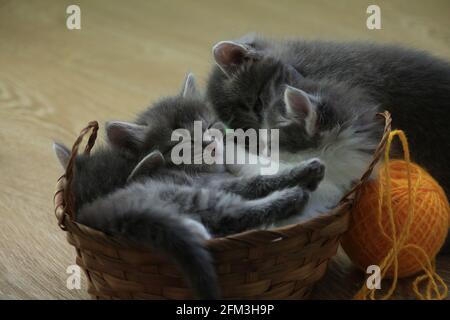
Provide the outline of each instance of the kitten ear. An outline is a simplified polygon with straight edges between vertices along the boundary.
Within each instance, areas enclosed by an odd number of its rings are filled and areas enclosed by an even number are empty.
[[[287,78],[289,83],[294,84],[304,79],[303,75],[300,74],[293,66],[289,65],[287,65],[286,68],[286,78]]]
[[[188,73],[186,76],[181,93],[182,98],[183,97],[189,97],[193,98],[201,96],[200,95],[199,91],[198,91],[194,75],[193,73]]]
[[[70,156],[71,152],[67,147],[62,144],[55,142],[53,144],[53,149],[60,163],[64,170],[65,170],[69,161]]]
[[[246,62],[252,59],[257,59],[259,56],[255,50],[248,45],[232,41],[222,41],[213,46],[212,50],[215,61],[219,68],[228,76],[232,75],[236,71]]]
[[[106,131],[108,140],[111,145],[131,151],[136,151],[144,143],[145,135],[147,131],[147,126],[139,125],[132,123],[117,121],[110,121],[106,123]]]
[[[127,179],[127,183],[133,180],[139,176],[148,175],[158,168],[165,165],[165,161],[164,157],[159,150],[155,150],[142,159],[133,170]]]
[[[316,105],[314,102],[315,98],[302,90],[289,86],[287,86],[284,93],[284,100],[286,108],[287,114],[292,116],[297,119],[304,120],[305,122],[305,127],[306,131],[310,136],[314,135],[316,126],[317,116],[316,109]]]

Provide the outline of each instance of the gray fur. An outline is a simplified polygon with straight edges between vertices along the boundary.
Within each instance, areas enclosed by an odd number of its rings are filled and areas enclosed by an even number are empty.
[[[217,299],[219,294],[216,282],[216,277],[211,256],[204,246],[205,237],[199,232],[194,231],[189,218],[182,219],[177,206],[157,196],[165,193],[163,188],[160,193],[155,193],[154,189],[158,189],[159,185],[134,183],[127,187],[99,199],[82,207],[77,214],[77,221],[112,235],[120,237],[151,249],[160,250],[174,259],[186,275],[197,297],[203,299]]]
[[[265,176],[258,175],[249,177],[235,178],[217,181],[213,180],[209,183],[219,185],[224,190],[229,192],[238,194],[243,197],[249,199],[264,197],[275,191],[293,187],[300,186],[310,191],[316,190],[324,175],[325,166],[320,161],[312,160],[312,161],[301,163],[291,168],[285,169],[280,173],[275,175]]]
[[[250,127],[257,128],[261,123],[261,111],[280,99],[286,84],[301,88],[301,76],[314,80],[336,82],[351,88],[358,87],[365,91],[366,96],[378,105],[376,111],[388,110],[393,114],[393,127],[403,129],[408,135],[413,159],[427,169],[442,184],[448,196],[450,192],[450,171],[448,167],[450,160],[450,144],[448,140],[450,132],[448,125],[450,121],[450,67],[449,63],[423,52],[391,45],[381,45],[358,42],[342,43],[321,41],[289,40],[273,40],[255,35],[251,35],[236,41],[238,47],[245,46],[250,48],[247,59],[243,59],[239,66],[234,65],[232,72],[223,73],[224,66],[214,68],[209,79],[207,93],[221,119],[233,127]]]
[[[135,182],[106,196],[87,204],[80,209],[77,215],[77,221],[106,232],[154,249],[159,249],[173,257],[187,276],[198,298],[207,299],[215,299],[219,297],[214,268],[209,253],[204,246],[204,242],[207,238],[207,233],[201,230],[199,222],[203,225],[215,236],[223,236],[271,224],[290,217],[302,209],[309,196],[309,192],[298,186],[273,192],[265,197],[249,200],[236,194],[223,191],[220,185],[206,185],[205,182],[212,179],[196,179],[182,171],[163,170],[153,173],[152,178],[146,178],[141,182]]]
[[[137,177],[145,175],[149,175],[155,171],[159,168],[165,165],[164,156],[158,151],[153,151],[139,162],[130,174],[127,180],[127,183],[132,181],[136,179]]]
[[[148,174],[148,170],[158,170],[162,164],[154,161],[156,153],[149,155],[146,162],[129,152],[124,152],[118,148],[103,147],[98,149],[89,156],[81,155],[77,156],[75,164],[75,173],[72,186],[75,196],[76,221],[102,231],[108,234],[121,237],[145,247],[163,251],[175,260],[186,275],[197,297],[204,299],[217,299],[219,296],[212,259],[204,246],[204,240],[208,238],[208,233],[201,224],[189,219],[181,219],[177,212],[170,210],[171,202],[146,202],[142,199],[151,199],[151,190],[144,189],[137,183],[126,186],[127,182],[137,179],[139,175]]]
[[[224,165],[176,165],[171,162],[170,152],[174,144],[170,139],[172,130],[180,128],[192,130],[193,120],[202,120],[205,129],[212,127],[222,127],[212,112],[190,86],[187,96],[184,89],[179,96],[163,99],[140,115],[135,123],[109,122],[106,128],[110,146],[95,152],[89,157],[77,156],[74,184],[77,221],[105,232],[166,253],[174,259],[186,275],[197,297],[205,299],[218,298],[219,292],[211,258],[203,243],[211,236],[223,236],[273,224],[298,214],[307,203],[311,191],[315,189],[323,177],[324,165],[317,161],[300,164],[293,169],[275,176],[263,177],[240,178],[228,173]]]
[[[73,177],[72,187],[74,191],[75,199],[75,208],[76,212],[82,205],[93,201],[110,193],[118,188],[125,186],[128,178],[141,158],[130,153],[107,146],[97,148],[89,157],[83,154],[79,155],[75,158],[74,179]],[[69,149],[63,145],[58,143],[54,143],[54,150],[57,158],[65,171],[70,155]]]

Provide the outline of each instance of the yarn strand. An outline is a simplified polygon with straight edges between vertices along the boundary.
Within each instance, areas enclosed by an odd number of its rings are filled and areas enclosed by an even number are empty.
[[[376,289],[370,289],[364,284],[354,297],[354,299],[360,299],[364,300],[369,299],[374,300],[379,299],[386,300],[391,298],[396,289],[398,281],[399,263],[399,253],[403,250],[408,250],[417,261],[422,268],[423,274],[418,276],[412,283],[412,288],[416,298],[421,300],[444,299],[448,296],[448,287],[441,277],[436,272],[434,259],[428,256],[424,249],[417,245],[413,244],[405,244],[409,237],[412,222],[415,214],[414,205],[417,193],[418,186],[420,185],[420,177],[413,185],[411,175],[411,163],[409,147],[405,133],[400,130],[395,130],[390,133],[388,138],[384,156],[384,171],[386,179],[384,184],[383,179],[379,179],[379,195],[377,215],[377,222],[381,231],[386,238],[390,240],[392,246],[382,261],[378,264],[381,271],[381,280],[384,279],[389,269],[393,268],[393,273],[391,285],[385,294],[378,297],[376,295]],[[400,139],[406,164],[408,200],[407,213],[407,218],[403,227],[397,233],[394,211],[392,205],[392,184],[389,165],[390,159],[390,151],[393,139],[397,136]],[[389,218],[389,223],[392,231],[390,235],[385,229],[382,222],[382,210],[384,205],[386,205]],[[424,282],[426,281],[425,290],[420,289]]]

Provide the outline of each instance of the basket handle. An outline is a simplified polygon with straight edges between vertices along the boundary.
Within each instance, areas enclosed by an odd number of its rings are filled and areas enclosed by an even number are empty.
[[[75,167],[75,159],[78,154],[78,150],[83,139],[88,133],[92,130],[87,143],[84,150],[84,155],[89,155],[91,150],[95,143],[97,136],[99,125],[97,121],[91,121],[85,128],[81,130],[79,135],[72,147],[71,154],[66,169],[64,176],[66,180],[64,190],[64,212],[68,214],[68,215],[72,221],[75,219],[75,209],[74,205],[75,201],[73,192],[72,191],[72,183],[74,175]],[[59,223],[62,228],[64,227],[64,216],[63,214]]]
[[[369,179],[375,167],[381,158],[385,149],[388,138],[391,131],[392,124],[392,120],[391,115],[387,110],[382,113],[378,113],[377,116],[384,118],[385,124],[383,135],[374,153],[373,158],[367,169],[358,182],[354,185],[352,189],[343,196],[340,202],[340,204],[348,202],[352,198],[353,194],[355,199],[359,197],[360,190],[362,185]]]

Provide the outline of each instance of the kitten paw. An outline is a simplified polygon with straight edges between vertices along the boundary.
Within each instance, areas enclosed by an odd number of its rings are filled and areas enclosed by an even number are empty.
[[[314,158],[303,162],[297,166],[293,169],[293,173],[298,183],[298,185],[303,187],[311,191],[316,190],[318,186],[323,179],[325,174],[325,166],[321,160],[317,158]]]
[[[302,210],[308,201],[310,197],[310,192],[304,189],[303,187],[298,186],[286,190],[285,192],[286,192],[285,196],[288,200],[293,206],[295,210],[294,214],[297,214],[299,210]]]

